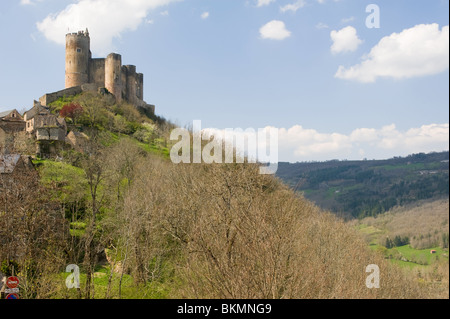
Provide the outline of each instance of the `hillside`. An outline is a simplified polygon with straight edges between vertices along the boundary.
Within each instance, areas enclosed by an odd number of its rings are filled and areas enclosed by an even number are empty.
[[[373,244],[385,245],[387,237],[393,239],[398,236],[408,238],[408,244],[415,249],[429,249],[436,247],[448,248],[449,220],[449,198],[433,201],[428,200],[424,201],[419,201],[415,203],[400,207],[396,207],[383,214],[381,214],[376,217],[367,217],[358,221],[357,225],[363,225],[370,227],[371,231],[365,233],[367,241]]]
[[[355,229],[332,215],[324,212],[272,176],[260,175],[257,164],[199,165],[175,165],[168,160],[166,150],[171,147],[166,138],[168,123],[155,121],[137,113],[125,104],[109,104],[102,96],[82,95],[61,103],[80,102],[85,113],[68,126],[88,136],[80,150],[65,150],[58,158],[34,160],[38,171],[17,175],[7,191],[0,194],[1,272],[9,276],[14,265],[15,272],[27,285],[22,287],[21,298],[234,298],[238,299],[335,298],[425,298],[443,296],[406,276],[377,252],[370,249]],[[383,276],[383,284],[380,289],[369,289],[365,284],[367,276],[366,267],[372,264],[378,265]],[[66,265],[78,265],[81,273],[80,288],[70,290],[65,287]],[[54,111],[58,111],[58,105],[53,105]]]
[[[428,200],[420,201],[400,207],[396,207],[383,214],[373,217],[367,217],[360,220],[354,220],[350,222],[363,236],[370,247],[382,254],[393,263],[403,268],[411,277],[435,287],[443,292],[448,291],[449,265],[449,198],[433,201]]]
[[[388,210],[398,205],[403,205],[426,199],[444,198],[449,196],[449,152],[422,154],[415,154],[405,157],[400,157],[384,160],[348,161],[336,161],[305,163],[280,163],[277,172],[277,176],[297,191],[303,193],[305,197],[311,200],[324,209],[329,210],[339,215],[347,218],[375,216]]]

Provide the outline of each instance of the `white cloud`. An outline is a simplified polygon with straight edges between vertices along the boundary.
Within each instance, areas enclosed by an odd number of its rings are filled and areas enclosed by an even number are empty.
[[[357,128],[347,135],[340,133],[325,133],[312,129],[305,128],[300,125],[296,125],[289,128],[278,128],[278,159],[282,162],[323,161],[335,159],[361,160],[365,158],[372,159],[385,159],[397,156],[405,156],[415,153],[425,153],[448,150],[449,140],[449,123],[445,124],[432,124],[410,129],[403,131],[398,130],[394,124],[384,126],[378,129],[372,128]],[[245,136],[251,140],[255,140],[258,129],[241,130],[236,136],[241,138]],[[205,127],[204,131],[219,137],[224,137],[226,130]],[[245,149],[238,149],[239,154],[246,154]],[[264,127],[265,132],[270,132],[271,127]],[[263,147],[262,143],[258,139],[258,147]]]
[[[345,18],[341,19],[341,23],[347,23],[351,22],[355,20],[355,18],[356,17],[352,16],[348,18]]]
[[[105,55],[113,50],[112,44],[113,38],[119,38],[123,32],[136,30],[140,24],[146,21],[146,17],[149,11],[156,9],[181,0],[135,0],[131,1],[123,0],[80,0],[75,3],[69,5],[63,10],[54,14],[50,14],[43,20],[37,23],[38,30],[44,34],[46,38],[62,45],[65,45],[65,34],[69,32],[75,32],[88,28],[91,36],[92,51],[98,54]]]
[[[275,0],[257,0],[257,7],[260,7],[269,5],[271,3],[277,1]]]
[[[317,0],[318,3],[323,4],[327,1],[325,0]],[[342,0],[333,0],[334,2],[338,2]]]
[[[320,22],[315,26],[317,29],[326,29],[330,27],[326,24],[321,22]]]
[[[381,140],[377,142],[377,147],[388,150],[408,150],[413,153],[420,152],[424,150],[428,151],[448,149],[449,139],[449,124],[433,124],[429,125],[424,125],[419,128],[412,128],[405,132],[398,131],[394,125],[387,126],[382,129],[381,136]]]
[[[201,14],[201,18],[203,19],[207,19],[209,16],[210,15],[209,12],[205,12]]]
[[[340,66],[335,76],[341,79],[354,80],[365,83],[374,82],[380,77],[400,79],[430,75],[439,73],[448,69],[449,65],[449,26],[444,26],[441,31],[438,24],[421,24],[405,30],[399,33],[394,33],[381,39],[377,45],[372,48],[370,52],[361,63],[347,68]]]
[[[272,20],[260,28],[259,32],[262,39],[282,40],[287,38],[291,36],[291,32],[287,30],[285,25],[284,22],[277,20]]]
[[[345,52],[352,52],[356,51],[358,47],[362,42],[358,37],[357,32],[355,28],[351,26],[348,26],[338,31],[335,30],[331,31],[330,36],[333,42],[331,48],[331,52],[334,54]]]
[[[296,161],[319,160],[332,159],[338,157],[342,157],[346,158],[348,153],[350,153],[352,145],[348,137],[342,134],[336,133],[329,134],[327,133],[321,133],[313,129],[306,129],[299,125],[296,125],[288,129],[284,128],[279,129],[279,149],[280,155],[279,157],[281,161]]]
[[[377,134],[377,130],[372,128],[358,128],[353,131],[350,135],[350,141],[353,142],[359,143],[360,142],[372,142],[376,140],[378,135]]]
[[[27,5],[35,5],[37,1],[38,2],[42,2],[44,0],[34,0],[36,1],[28,0],[20,0],[20,5],[26,6]]]
[[[348,135],[337,133],[322,133],[312,129],[306,129],[299,125],[294,126],[288,129],[284,128],[279,129],[279,157],[280,161],[309,161],[314,160],[319,161],[335,159],[361,159],[365,157],[372,159],[377,159],[390,158],[396,156],[405,156],[414,153],[438,151],[448,150],[449,140],[449,123],[445,124],[432,124],[410,129],[403,131],[398,130],[394,124],[383,127],[379,129],[371,128],[359,128],[354,130]]]
[[[280,7],[280,11],[284,13],[285,12],[290,11],[295,12],[299,9],[305,6],[306,5],[306,1],[304,0],[297,0],[297,1],[291,4],[288,4],[284,6]]]

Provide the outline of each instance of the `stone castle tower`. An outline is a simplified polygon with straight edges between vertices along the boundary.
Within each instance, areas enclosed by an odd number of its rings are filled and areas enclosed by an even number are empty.
[[[106,58],[97,58],[93,59],[90,49],[90,39],[88,30],[84,31],[80,31],[77,33],[70,33],[66,35],[66,54],[65,85],[65,89],[81,86],[85,84],[92,84],[100,88],[105,88],[116,97],[117,102],[124,100],[136,106],[140,106],[144,104],[143,99],[143,73],[136,73],[136,66],[132,65],[127,65],[123,66],[121,55],[114,53],[109,54]]]

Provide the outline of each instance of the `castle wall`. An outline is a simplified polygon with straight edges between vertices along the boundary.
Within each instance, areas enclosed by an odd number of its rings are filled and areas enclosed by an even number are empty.
[[[105,85],[106,89],[116,97],[117,102],[120,102],[122,99],[122,82],[121,69],[122,71],[121,56],[118,54],[112,53],[107,56],[105,63]]]
[[[137,103],[136,86],[136,66],[132,65],[126,65],[127,74],[126,81],[126,100],[130,103],[134,105],[138,104]]]
[[[142,73],[137,73],[137,77],[136,82],[137,80],[137,85],[136,90],[137,98],[142,101],[143,99],[143,77],[144,77]]]
[[[71,96],[79,94],[83,91],[81,85],[79,86],[71,87],[60,91],[46,94],[42,96],[39,100],[40,104],[43,106],[47,106],[51,103],[65,96]]]
[[[95,83],[88,83],[81,85],[82,92],[98,92],[99,86]]]
[[[80,32],[66,35],[66,67],[65,88],[68,88],[81,85],[89,82],[89,61],[91,56],[90,49],[90,39],[88,33]]]
[[[42,105],[47,105],[52,102],[65,95],[75,95],[87,90],[91,91],[104,87],[115,96],[116,102],[120,103],[123,99],[136,106],[146,104],[143,100],[143,89],[144,75],[141,73],[136,73],[136,66],[132,65],[122,66],[122,60],[121,55],[114,53],[109,54],[106,58],[98,58],[92,59],[90,49],[90,40],[88,31],[84,32],[72,33],[66,35],[66,89],[72,88],[76,91],[61,91],[44,95],[40,100]]]
[[[121,71],[121,80],[123,84],[122,87],[122,93],[121,93],[123,98],[126,99],[127,99],[127,88],[126,84],[127,80],[127,70],[126,66],[122,66]]]
[[[99,59],[91,59],[89,65],[89,83],[94,83],[99,87],[104,87],[105,85],[105,60],[106,59],[103,58]]]
[[[154,105],[150,105],[142,101],[137,107],[138,110],[146,115],[150,117],[154,114],[155,114],[155,107]]]

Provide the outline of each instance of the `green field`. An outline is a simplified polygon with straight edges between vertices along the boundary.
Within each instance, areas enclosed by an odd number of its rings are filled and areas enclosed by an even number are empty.
[[[355,227],[358,231],[365,239],[371,249],[377,251],[396,264],[402,267],[407,267],[412,268],[420,266],[421,267],[426,267],[443,262],[448,262],[448,248],[436,247],[432,247],[425,249],[415,249],[408,244],[403,246],[395,247],[389,249],[382,245],[380,245],[380,239],[384,238],[389,235],[388,230],[384,228],[382,221],[376,226],[363,223],[355,225]],[[436,253],[431,254],[432,249],[436,251]]]
[[[158,281],[150,282],[143,285],[138,285],[134,283],[132,277],[125,273],[122,278],[121,289],[121,299],[167,299],[169,295],[169,284]],[[105,265],[103,266],[97,266],[93,278],[93,285],[94,289],[92,291],[94,299],[103,299],[108,298],[115,299],[119,298],[119,289],[121,278],[121,273],[114,273],[111,275],[111,268]],[[77,298],[78,293],[77,289],[65,289],[67,290],[62,290],[64,295],[60,296],[54,296],[57,298]],[[80,275],[80,290],[84,293],[86,278],[86,274],[82,272]],[[69,275],[69,273],[61,273],[59,282],[64,282]],[[110,276],[111,276],[111,284],[109,284]]]
[[[448,249],[444,249],[440,247],[435,247],[428,249],[413,249],[410,245],[406,245],[389,249],[383,246],[372,243],[370,244],[370,248],[384,254],[385,258],[390,259],[392,262],[401,266],[409,267],[411,268],[417,266],[429,266],[433,265],[442,261],[448,262]],[[431,250],[435,250],[437,252],[431,255]]]
[[[423,249],[419,250],[410,247],[410,245],[407,245],[399,247],[393,248],[388,250],[389,253],[396,254],[400,254],[401,258],[406,259],[408,263],[423,265],[431,265],[442,260],[448,260],[448,249],[445,250],[439,247],[434,247],[430,249]],[[431,255],[431,250],[435,250],[437,252]]]

